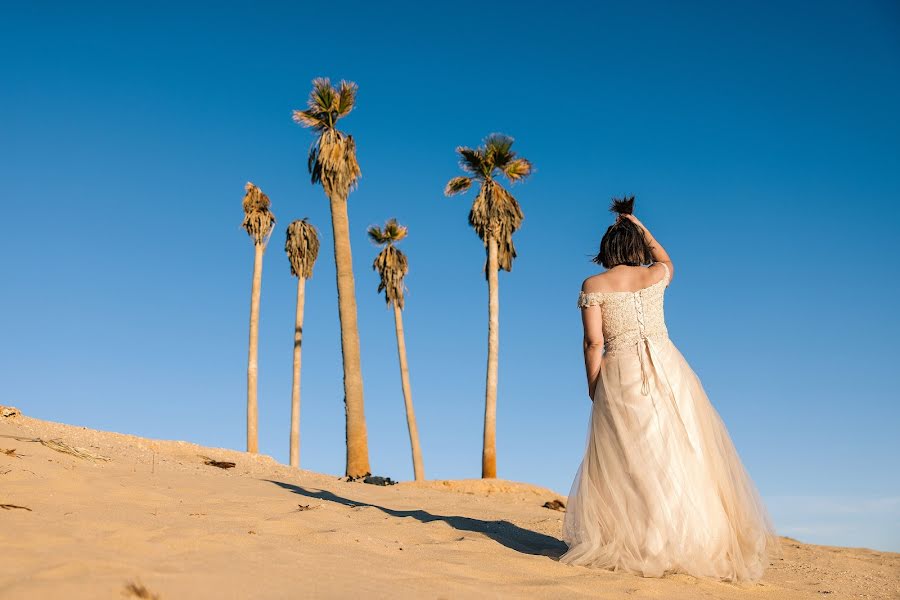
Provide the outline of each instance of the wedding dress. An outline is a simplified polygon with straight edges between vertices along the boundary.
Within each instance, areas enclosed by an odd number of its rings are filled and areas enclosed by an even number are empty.
[[[760,579],[771,555],[778,552],[778,542],[765,508],[730,439],[725,426],[707,398],[699,380],[668,336],[663,310],[664,293],[669,281],[669,268],[661,262],[666,271],[661,281],[636,292],[580,293],[579,307],[601,307],[605,354],[593,397],[588,446],[571,489],[562,535],[568,547],[560,562],[631,572],[650,577],[676,572],[734,581]]]

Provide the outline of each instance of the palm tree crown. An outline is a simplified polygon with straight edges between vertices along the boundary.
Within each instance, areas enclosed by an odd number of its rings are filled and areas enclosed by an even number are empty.
[[[335,193],[345,199],[361,174],[355,153],[355,144],[353,137],[340,131],[336,127],[338,120],[346,116],[354,107],[357,88],[355,83],[342,80],[337,88],[332,85],[329,78],[315,78],[306,109],[293,111],[293,120],[300,125],[311,129],[319,135],[310,148],[308,159],[308,167],[313,184],[321,183],[329,197]]]
[[[256,245],[265,244],[274,227],[276,220],[270,209],[270,198],[251,182],[245,184],[245,194],[242,204],[245,215],[242,226]]]
[[[395,304],[402,309],[404,305],[404,287],[403,280],[408,271],[408,259],[394,244],[407,236],[408,228],[399,224],[396,219],[392,218],[385,223],[384,227],[372,226],[368,229],[368,235],[373,242],[383,247],[377,256],[373,264],[373,269],[379,273],[381,279],[378,289],[378,293],[384,291],[387,304]]]
[[[511,149],[513,138],[502,134],[494,133],[485,138],[483,145],[475,149],[460,146],[456,150],[460,158],[460,167],[467,175],[454,177],[448,182],[444,194],[450,196],[467,191],[475,181],[481,185],[469,215],[469,223],[486,245],[489,237],[494,237],[498,243],[499,268],[510,271],[516,252],[511,236],[521,225],[524,215],[518,203],[512,195],[497,182],[496,178],[502,175],[513,184],[532,174],[533,166],[527,159],[518,157]]]
[[[313,266],[317,258],[320,245],[316,228],[305,218],[301,220],[295,220],[288,226],[285,245],[285,249],[291,266],[291,272],[293,276],[300,277],[307,279],[311,278]]]

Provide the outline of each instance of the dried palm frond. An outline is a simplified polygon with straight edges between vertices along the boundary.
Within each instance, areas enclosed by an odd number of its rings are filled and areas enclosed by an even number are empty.
[[[242,204],[245,215],[242,226],[256,245],[265,244],[274,227],[276,220],[270,209],[270,200],[259,188],[249,181],[245,186],[245,194]]]
[[[349,193],[355,186],[361,174],[355,151],[355,142],[352,136],[333,129],[328,129],[321,134],[311,147],[308,158],[308,166],[313,184],[321,183],[326,193],[330,198],[333,194],[345,201]]]
[[[513,233],[520,227],[524,219],[523,211],[517,201],[501,186],[492,179],[483,183],[469,213],[469,223],[483,241],[487,244],[488,238],[493,237],[497,240],[499,268],[511,271],[512,263],[517,256],[512,238]]]
[[[35,438],[28,441],[37,442],[53,450],[80,458],[95,461],[111,461],[111,458],[93,453],[83,448],[71,446],[60,439],[56,438],[52,439]]]
[[[407,237],[408,228],[399,224],[396,219],[392,218],[385,223],[384,227],[373,226],[368,229],[368,234],[371,240],[377,244],[384,246],[373,263],[373,269],[380,274],[380,281],[377,292],[385,292],[385,299],[388,304],[395,304],[402,309],[404,305],[404,278],[408,272],[408,258],[393,244]]]
[[[311,278],[313,267],[318,255],[320,245],[316,229],[305,219],[294,221],[287,227],[285,248],[291,267],[292,275],[306,279]]]
[[[466,191],[469,189],[473,181],[472,177],[459,176],[451,179],[448,183],[444,191],[445,196],[449,196]]]
[[[531,163],[527,159],[521,158],[517,158],[506,163],[501,169],[505,176],[513,183],[514,183],[523,179],[531,174],[533,170]]]

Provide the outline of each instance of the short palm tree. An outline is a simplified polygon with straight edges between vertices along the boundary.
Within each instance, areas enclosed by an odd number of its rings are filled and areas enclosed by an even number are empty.
[[[254,243],[255,254],[251,295],[247,381],[247,452],[258,453],[258,403],[257,399],[258,379],[258,341],[259,317],[263,255],[269,238],[275,224],[275,218],[270,209],[270,200],[259,188],[249,181],[245,187],[245,194],[242,204],[245,215],[242,225]]]
[[[523,180],[532,173],[532,164],[512,151],[513,138],[500,134],[491,134],[484,141],[483,145],[475,149],[464,147],[457,147],[461,168],[466,174],[451,179],[446,186],[445,195],[449,196],[465,192],[476,182],[480,186],[469,214],[469,222],[485,245],[487,256],[486,268],[489,291],[488,353],[486,383],[485,418],[483,440],[482,478],[496,478],[496,410],[498,375],[499,335],[499,302],[498,269],[510,271],[516,254],[512,236],[522,223],[524,215],[517,201],[496,179],[502,174],[511,184]]]
[[[308,167],[313,184],[321,184],[330,202],[334,243],[344,375],[347,456],[346,461],[346,475],[351,478],[359,478],[370,474],[360,359],[359,337],[347,205],[348,196],[361,174],[355,151],[355,143],[352,137],[337,129],[337,122],[348,114],[354,106],[357,87],[353,82],[341,81],[338,87],[333,86],[328,78],[316,78],[305,109],[293,111],[293,118],[298,124],[311,129],[317,137],[308,154]]]
[[[407,236],[408,228],[400,225],[395,219],[389,219],[382,228],[374,225],[367,230],[372,241],[382,247],[373,264],[373,269],[377,271],[380,277],[378,292],[384,292],[386,302],[393,307],[401,376],[401,382],[411,446],[415,481],[424,480],[424,470],[411,394],[402,315],[404,304],[404,278],[408,271],[407,257],[394,245]]]
[[[316,229],[305,219],[293,221],[287,228],[285,248],[291,268],[291,273],[298,278],[295,323],[293,359],[293,377],[291,407],[291,420],[289,454],[290,465],[297,468],[300,464],[299,439],[300,413],[300,387],[302,332],[305,294],[305,280],[311,278],[314,264],[317,258],[320,245]]]

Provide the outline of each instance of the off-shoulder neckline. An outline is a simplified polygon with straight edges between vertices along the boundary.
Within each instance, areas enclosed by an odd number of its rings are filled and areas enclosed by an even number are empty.
[[[646,287],[633,291],[619,291],[597,292],[590,292],[580,291],[583,296],[597,295],[632,294],[637,294],[653,288],[662,283],[666,283],[669,277],[667,266],[663,263],[659,263],[666,267],[663,277],[660,280]]]

